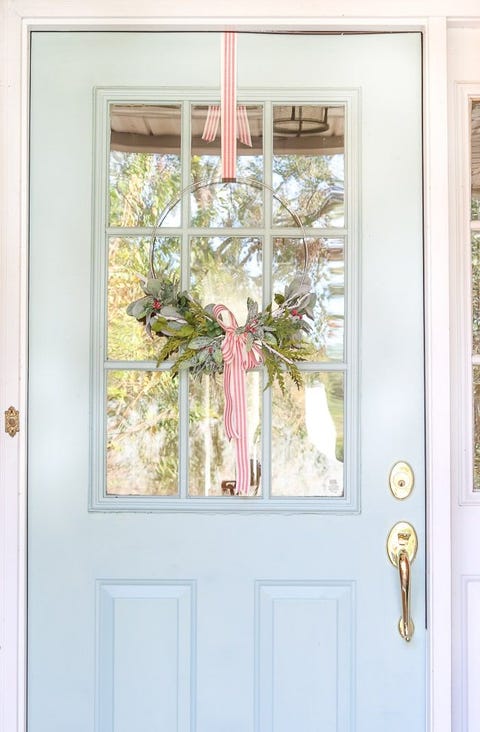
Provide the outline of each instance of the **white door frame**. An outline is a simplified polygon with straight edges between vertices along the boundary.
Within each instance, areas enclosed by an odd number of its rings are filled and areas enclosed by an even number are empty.
[[[395,3],[365,0],[360,11],[356,0],[332,0],[322,3],[322,16],[315,15],[317,2],[298,0],[296,10],[305,14],[292,16],[290,0],[276,0],[277,15],[268,15],[271,6],[268,0],[245,0],[241,5],[250,11],[244,18],[229,16],[222,0],[204,0],[201,17],[188,10],[198,11],[197,3],[183,2],[183,16],[178,18],[178,3],[167,0],[139,0],[134,12],[124,0],[45,0],[0,0],[0,202],[0,410],[12,405],[21,410],[21,431],[13,440],[0,429],[0,699],[0,732],[24,732],[26,728],[26,416],[28,173],[28,100],[30,31],[41,30],[223,30],[321,30],[356,31],[412,30],[424,33],[424,110],[426,374],[428,617],[428,732],[451,732],[450,432],[448,179],[447,90],[447,15],[438,16],[440,4],[445,12],[479,21],[478,0],[419,0]],[[423,17],[402,17],[402,7],[423,12]]]

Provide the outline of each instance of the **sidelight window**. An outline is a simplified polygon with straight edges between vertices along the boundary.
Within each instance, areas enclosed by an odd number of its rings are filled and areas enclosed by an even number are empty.
[[[471,104],[471,172],[470,215],[471,254],[472,312],[472,372],[473,394],[473,440],[474,444],[473,455],[473,478],[474,490],[480,490],[480,100],[473,100]]]

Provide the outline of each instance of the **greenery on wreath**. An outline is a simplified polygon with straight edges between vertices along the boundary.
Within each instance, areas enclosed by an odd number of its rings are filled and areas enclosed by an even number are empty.
[[[222,373],[224,367],[221,347],[226,333],[213,315],[214,303],[203,307],[188,291],[181,291],[177,279],[160,278],[140,278],[145,295],[128,306],[127,313],[145,325],[148,335],[164,337],[158,356],[158,363],[169,360],[173,361],[171,371],[175,376],[182,368],[189,368],[192,373],[200,376],[204,373]],[[311,284],[307,276],[298,275],[282,294],[274,294],[275,307],[268,305],[263,311],[259,311],[258,304],[250,298],[247,299],[247,322],[236,330],[237,334],[246,333],[246,347],[248,352],[254,345],[261,349],[263,361],[267,370],[269,387],[276,379],[283,393],[285,389],[285,376],[287,372],[299,388],[302,383],[301,374],[296,363],[307,359],[311,352],[311,347],[305,337],[312,329],[306,318],[312,320],[316,295],[310,291]]]

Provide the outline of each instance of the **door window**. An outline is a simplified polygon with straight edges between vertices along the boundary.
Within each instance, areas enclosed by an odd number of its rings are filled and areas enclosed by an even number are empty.
[[[285,394],[277,387],[268,390],[262,367],[246,374],[250,470],[249,507],[271,508],[298,505],[303,508],[351,507],[355,501],[354,477],[356,461],[356,408],[352,388],[356,378],[354,217],[346,213],[354,203],[346,171],[348,163],[348,124],[352,125],[352,105],[349,99],[279,101],[268,97],[240,106],[236,183],[221,184],[220,127],[215,99],[156,102],[114,99],[114,92],[97,91],[97,151],[108,168],[96,182],[98,233],[95,243],[94,301],[95,323],[94,343],[102,357],[92,365],[92,508],[200,508],[215,501],[245,507],[246,501],[236,496],[235,453],[225,434],[223,419],[224,396],[222,375],[194,377],[184,373],[173,379],[168,363],[156,363],[161,339],[152,339],[126,312],[127,304],[141,295],[139,276],[146,275],[152,261],[155,271],[176,279],[203,304],[224,303],[241,323],[245,322],[247,296],[264,306],[286,288],[296,273],[307,273],[317,298],[311,336],[312,356],[300,366],[304,383],[300,389],[288,382]]]

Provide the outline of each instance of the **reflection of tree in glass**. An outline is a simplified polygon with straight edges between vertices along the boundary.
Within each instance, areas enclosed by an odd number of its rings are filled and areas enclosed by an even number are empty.
[[[192,194],[191,199],[192,225],[200,227],[228,227],[261,225],[263,218],[263,191],[255,187],[242,184],[226,183],[228,184],[201,187]],[[199,183],[211,181],[219,181],[221,177],[221,165],[219,156],[197,155],[192,158],[192,183]],[[263,156],[238,156],[237,161],[237,178],[244,178],[263,179]]]
[[[220,476],[224,468],[224,457],[225,435],[223,423],[223,380],[214,376],[206,375],[199,381],[190,380],[190,460],[189,464],[190,476],[189,495],[220,494],[220,480],[217,473],[220,469]],[[228,479],[235,475],[224,476]]]
[[[228,442],[224,427],[224,394],[222,377],[206,375],[200,380],[190,379],[189,403],[190,407],[190,464],[189,495],[221,495],[221,484],[223,480],[235,480],[236,473],[234,444]],[[248,372],[247,377],[247,416],[249,439],[249,457],[255,461],[260,461],[260,434],[260,415],[262,386],[259,372]]]
[[[473,367],[473,409],[474,431],[474,472],[473,479],[474,489],[480,490],[480,367]]]
[[[138,275],[148,273],[149,266],[150,238],[111,238],[109,244],[108,299],[108,355],[109,359],[130,361],[147,360],[155,360],[159,347],[158,343],[151,340],[142,328],[132,328],[132,323],[126,312],[127,305],[141,293]],[[180,246],[179,239],[172,237],[161,237],[156,240],[154,263],[156,271],[179,277],[180,265]]]
[[[480,198],[472,198],[471,205],[471,218],[472,220],[476,220],[480,219]]]
[[[308,251],[308,266],[305,273],[310,277],[313,292],[318,296],[314,309],[315,318],[310,339],[317,351],[312,360],[320,361],[327,360],[343,360],[344,310],[344,242],[340,239],[315,239],[310,237],[305,240]],[[274,239],[273,263],[273,283],[275,291],[281,291],[291,279],[293,272],[303,272],[305,267],[305,248],[303,239],[283,238],[278,237]]]
[[[273,183],[276,194],[285,200],[289,206],[300,218],[305,227],[316,226],[343,226],[344,189],[343,178],[343,155],[326,156],[304,155],[275,155],[273,159]],[[274,224],[281,226],[292,226],[291,217],[286,209],[274,200]]]
[[[343,419],[344,398],[343,375],[335,373],[316,373],[305,376],[305,387],[300,390],[292,389],[282,396],[275,387],[274,392],[272,429],[272,490],[275,495],[324,495],[341,494],[344,452]],[[312,389],[317,391],[318,403],[311,405],[313,409],[309,421],[307,400],[314,398]]]
[[[262,291],[262,241],[257,237],[199,237],[191,240],[191,271],[192,285],[204,305],[213,302],[223,304],[232,310],[239,324],[243,324],[247,314],[247,296],[261,303]]]
[[[222,303],[231,309],[240,325],[244,323],[247,313],[246,301],[249,296],[261,302],[262,288],[262,241],[257,237],[195,237],[191,243],[191,271],[192,285],[204,305],[210,302]],[[220,495],[221,480],[235,479],[235,469],[232,446],[228,446],[223,424],[223,379],[206,375],[201,381],[190,380],[190,495]],[[254,407],[249,407],[249,432],[258,428],[258,412],[260,400],[257,387],[257,399]],[[253,398],[251,389],[249,389],[249,404]]]
[[[133,369],[109,372],[107,465],[109,493],[177,494],[178,474],[178,385],[169,373],[151,373]],[[179,157],[172,155],[112,152],[110,169],[110,225],[124,227],[153,226],[167,205],[179,195],[181,184]],[[216,302],[234,295],[231,305],[240,323],[244,316],[240,309],[248,296],[261,300],[262,241],[256,236],[224,237],[200,237],[192,241],[191,281]],[[159,349],[125,313],[125,306],[138,295],[137,273],[148,272],[149,239],[136,237],[111,239],[109,257],[108,321],[108,358],[135,362],[154,358]],[[222,478],[234,478],[234,464],[224,441],[221,381],[216,385],[212,382],[207,405],[205,381],[195,383],[196,398],[191,401],[190,469],[200,491],[211,481],[212,491],[219,491],[214,464],[221,466]],[[202,188],[192,195],[192,224],[198,227],[257,226],[263,224],[263,191],[251,186],[229,184]],[[343,195],[335,191],[336,179],[325,158],[313,158],[307,165],[304,159],[294,165],[278,192],[288,199],[291,193],[310,213],[303,225],[315,224],[311,207],[319,206],[325,223],[334,219],[342,208]],[[326,250],[323,240],[311,240],[309,276],[316,285],[318,326],[314,339],[322,359],[328,351],[328,327],[344,318],[327,310],[335,288],[343,299],[343,249]],[[283,239],[278,258],[275,245],[275,291],[282,291],[296,273],[303,270],[303,249],[295,239]],[[179,271],[179,239],[165,237],[159,240],[155,254],[157,271],[170,275]],[[197,156],[192,159],[192,182],[218,180],[221,174],[219,157]],[[263,179],[263,156],[239,156],[239,178]],[[258,407],[261,391],[259,387],[250,390],[252,429],[258,439]],[[301,397],[290,389],[281,406],[281,423],[292,421],[293,400]],[[331,393],[332,414],[339,425],[342,405]],[[165,225],[179,225],[181,205],[177,205]],[[292,227],[291,215],[284,211],[286,225]],[[305,184],[301,192],[295,188],[300,179]],[[281,165],[276,163],[276,175],[282,175]],[[328,280],[329,293],[324,283]]]
[[[129,370],[109,372],[107,395],[107,493],[112,494],[147,494],[170,495],[176,494],[178,489],[178,393],[177,384],[168,373],[150,372]]]
[[[474,355],[480,355],[480,234],[472,234],[471,260],[472,264],[472,350]],[[480,368],[474,366],[473,371],[474,378],[473,380],[474,416],[474,485],[476,489],[480,489]]]
[[[133,153],[112,151],[110,155],[110,225],[125,227],[155,225],[165,206],[179,194],[181,185],[180,157],[176,155],[153,153]]]
[[[472,234],[471,256],[472,276],[472,319],[473,341],[472,347],[474,354],[480,354],[480,234]]]
[[[178,390],[170,374],[152,374],[147,378],[146,372],[133,370],[112,373],[108,395],[108,428],[114,432],[108,432],[108,492],[113,493],[171,493],[177,490]],[[139,290],[137,273],[148,272],[150,240],[137,238],[115,238],[110,241],[108,296],[108,351],[110,359],[130,361],[155,360],[159,345],[148,338],[143,327],[132,328],[132,321],[126,313],[126,306]],[[159,270],[179,274],[179,241],[175,238],[162,238],[155,250],[155,265]]]

